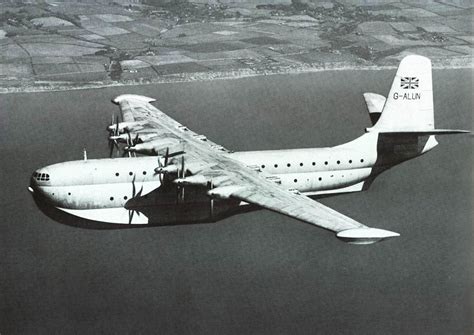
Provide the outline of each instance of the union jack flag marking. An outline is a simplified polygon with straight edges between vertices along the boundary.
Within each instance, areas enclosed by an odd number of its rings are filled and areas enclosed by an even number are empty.
[[[415,77],[403,77],[402,76],[400,85],[402,89],[414,89],[419,87],[419,79]]]

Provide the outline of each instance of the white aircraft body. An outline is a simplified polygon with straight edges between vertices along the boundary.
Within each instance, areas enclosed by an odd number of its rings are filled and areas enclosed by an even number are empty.
[[[413,55],[405,57],[400,64],[387,99],[382,96],[370,93],[364,94],[373,124],[362,136],[350,142],[333,147],[241,152],[232,152],[185,127],[151,105],[154,99],[137,95],[121,95],[112,100],[120,107],[123,123],[117,121],[109,126],[111,144],[118,147],[118,142],[126,142],[125,152],[131,157],[72,161],[47,166],[34,172],[29,189],[40,204],[82,219],[84,227],[96,227],[93,223],[112,228],[206,222],[214,222],[231,215],[260,208],[265,208],[334,232],[341,240],[356,244],[368,244],[400,235],[391,231],[368,227],[309,198],[333,194],[362,191],[367,189],[376,176],[395,165],[428,152],[438,144],[434,135],[466,132],[459,130],[440,130],[434,128],[431,62],[427,58]],[[137,153],[148,156],[133,157]]]

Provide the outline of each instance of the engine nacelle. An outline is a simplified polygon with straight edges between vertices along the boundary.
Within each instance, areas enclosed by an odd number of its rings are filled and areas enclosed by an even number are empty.
[[[116,128],[119,134],[125,133],[126,131],[130,132],[134,130],[138,130],[143,128],[142,125],[146,122],[140,121],[136,121],[132,122],[121,122],[116,124],[112,124],[107,127],[108,132],[116,132]]]
[[[168,155],[173,156],[183,152],[183,146],[179,144],[179,140],[167,139],[158,139],[147,142],[134,145],[135,146],[126,147],[125,150],[128,151],[146,155],[161,155],[159,156],[165,155],[167,149],[168,151]]]

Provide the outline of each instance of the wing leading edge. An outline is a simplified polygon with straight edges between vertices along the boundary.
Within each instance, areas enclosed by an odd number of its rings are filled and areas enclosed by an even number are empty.
[[[182,154],[186,159],[187,171],[181,178],[175,177],[174,184],[191,185],[214,185],[206,194],[212,198],[221,199],[232,198],[264,208],[334,232],[338,238],[346,242],[356,244],[370,244],[400,235],[394,232],[368,227],[293,190],[287,190],[273,180],[270,175],[246,166],[233,158],[229,151],[210,141],[202,135],[198,135],[174,120],[150,104],[155,99],[134,95],[121,95],[112,100],[115,104],[119,104],[124,118],[131,122],[140,122],[140,132],[164,134],[174,140],[178,139],[180,143],[186,148]],[[143,140],[143,144],[157,140],[152,138]],[[179,160],[176,156],[174,164],[178,164]]]

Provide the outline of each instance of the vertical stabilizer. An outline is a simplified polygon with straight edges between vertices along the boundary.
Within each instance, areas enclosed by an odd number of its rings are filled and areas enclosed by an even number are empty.
[[[381,115],[373,130],[393,132],[400,131],[428,131],[434,129],[433,94],[432,87],[431,61],[426,57],[415,55],[411,55],[404,58],[401,62],[399,66]]]

